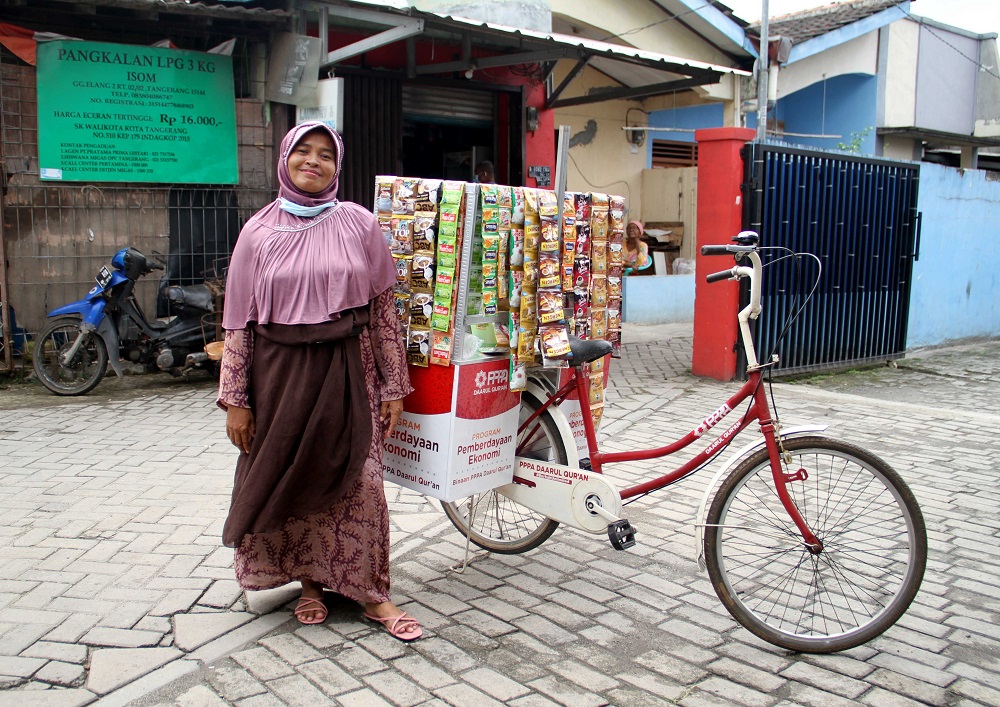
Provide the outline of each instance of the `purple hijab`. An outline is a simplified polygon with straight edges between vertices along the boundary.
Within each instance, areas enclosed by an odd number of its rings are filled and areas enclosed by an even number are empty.
[[[386,241],[372,212],[352,202],[339,202],[314,217],[297,216],[281,209],[277,199],[253,216],[243,228],[233,252],[227,277],[223,326],[227,330],[245,329],[249,323],[316,324],[337,319],[342,311],[364,305],[392,286],[396,279],[396,272]],[[293,127],[281,142],[277,171],[280,197],[304,206],[315,206],[335,200],[343,156],[343,143],[337,132],[322,122],[309,121]],[[337,153],[337,166],[332,182],[323,192],[306,193],[294,185],[286,163],[292,149],[305,134],[316,129],[324,130],[330,136]]]

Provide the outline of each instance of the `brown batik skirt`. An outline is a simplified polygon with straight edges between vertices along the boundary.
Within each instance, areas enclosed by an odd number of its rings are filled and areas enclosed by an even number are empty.
[[[359,337],[368,315],[367,307],[347,312],[337,321],[314,325],[255,325],[253,358],[250,375],[250,398],[256,430],[249,454],[242,451],[238,459],[230,512],[223,530],[223,543],[236,548],[245,535],[278,531],[288,520],[327,510],[354,486],[370,451],[372,435],[372,413],[367,391]]]

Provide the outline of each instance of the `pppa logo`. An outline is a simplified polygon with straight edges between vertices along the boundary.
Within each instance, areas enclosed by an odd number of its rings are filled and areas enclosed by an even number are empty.
[[[505,368],[491,371],[480,370],[476,375],[475,382],[477,389],[488,387],[492,387],[507,383],[508,379],[508,370]]]

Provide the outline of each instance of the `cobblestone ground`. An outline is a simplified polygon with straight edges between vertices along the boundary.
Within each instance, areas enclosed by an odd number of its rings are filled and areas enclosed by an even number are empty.
[[[0,706],[61,705],[463,705],[804,705],[1000,705],[1000,535],[996,401],[1000,392],[1000,341],[918,352],[895,367],[774,385],[783,424],[814,422],[831,426],[827,434],[868,447],[891,462],[912,487],[926,515],[931,550],[923,588],[908,613],[889,632],[859,648],[829,656],[797,655],[759,641],[729,618],[694,559],[693,511],[704,489],[697,479],[627,506],[640,543],[630,552],[615,552],[601,537],[561,528],[539,550],[507,557],[476,552],[465,572],[454,571],[466,555],[464,538],[448,523],[436,502],[390,484],[394,600],[424,623],[426,638],[407,646],[361,620],[358,606],[332,599],[327,624],[303,628],[292,619],[288,605],[297,593],[294,587],[251,594],[249,605],[232,578],[232,553],[218,542],[235,460],[210,385],[202,383],[137,398],[0,410],[0,514]],[[728,397],[735,386],[690,377],[690,332],[627,328],[623,359],[614,363],[601,442],[608,449],[632,449],[684,434]],[[666,470],[664,461],[621,464],[609,473],[622,486]]]

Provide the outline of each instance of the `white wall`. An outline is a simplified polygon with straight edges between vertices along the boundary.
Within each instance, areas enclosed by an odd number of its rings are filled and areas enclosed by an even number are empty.
[[[919,44],[919,24],[908,20],[893,22],[889,27],[885,90],[885,106],[884,127],[907,127],[914,126],[916,122],[916,112],[917,61]]]
[[[850,74],[876,75],[878,65],[878,32],[871,32],[853,40],[830,48],[801,60],[781,67],[778,82],[778,99],[783,98],[802,89],[835,76]]]

